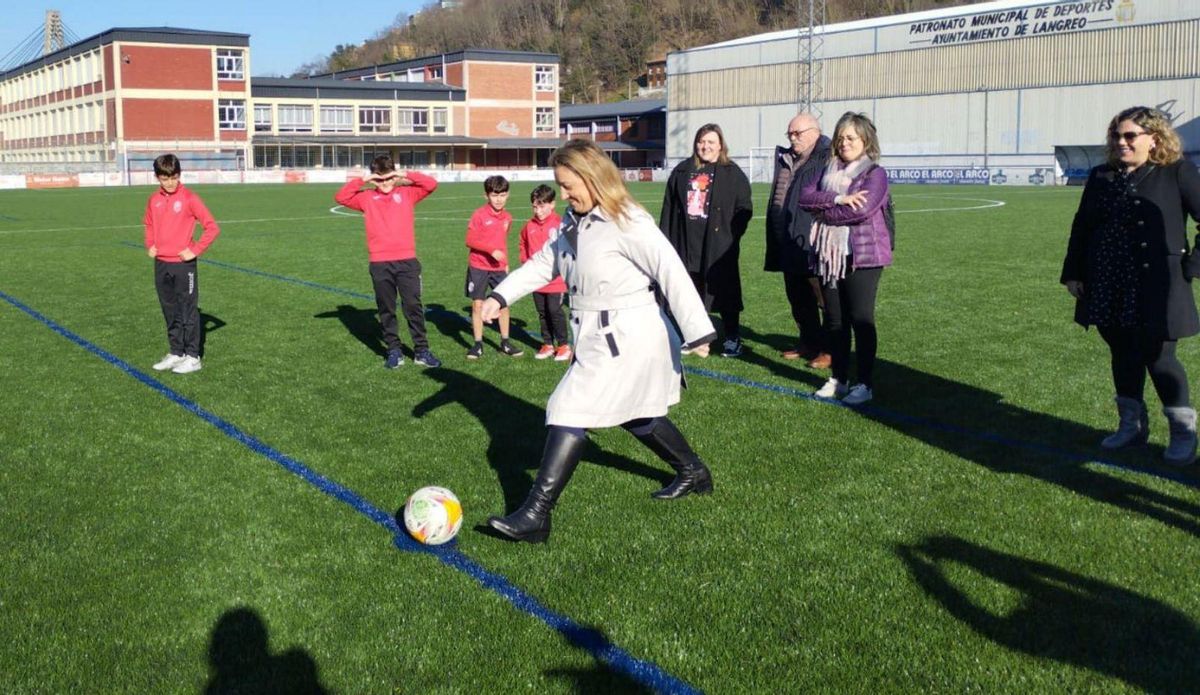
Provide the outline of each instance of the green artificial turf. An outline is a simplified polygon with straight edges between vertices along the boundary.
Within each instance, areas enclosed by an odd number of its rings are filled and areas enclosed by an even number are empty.
[[[207,328],[203,371],[183,376],[148,369],[167,349],[139,220],[150,188],[0,192],[0,408],[0,688],[5,692],[257,692],[319,686],[336,692],[630,692],[662,684],[612,666],[435,555],[398,550],[386,528],[19,308],[17,302],[164,385],[198,408],[391,516],[415,488],[436,483],[456,491],[467,515],[457,546],[464,556],[625,653],[705,692],[910,692],[1191,691],[1200,688],[1200,494],[1194,469],[1175,481],[1158,462],[1167,429],[1152,395],[1152,446],[1111,454],[1096,445],[1115,420],[1105,346],[1071,322],[1072,302],[1056,279],[1079,189],[908,186],[894,189],[899,229],[895,264],[883,274],[876,314],[880,337],[874,401],[861,412],[805,398],[827,375],[777,356],[796,341],[780,275],[762,272],[765,186],[754,186],[757,217],[742,243],[746,353],[741,359],[687,357],[689,389],[671,415],[714,471],[716,494],[666,503],[649,498],[671,471],[621,430],[597,431],[554,516],[554,534],[545,547],[505,543],[477,528],[523,500],[542,451],[544,403],[566,366],[527,355],[514,361],[495,351],[494,329],[483,360],[467,362],[464,226],[483,198],[480,184],[446,184],[418,207],[418,240],[432,348],[445,367],[384,370],[360,217],[332,214],[334,186],[195,186],[223,227],[200,267],[201,306]],[[509,198],[517,229],[528,216],[529,183],[519,183]],[[536,334],[537,316],[528,299],[513,306],[514,324]],[[656,215],[662,184],[632,184],[635,194]],[[1198,341],[1183,341],[1179,355],[1192,374],[1200,373]]]

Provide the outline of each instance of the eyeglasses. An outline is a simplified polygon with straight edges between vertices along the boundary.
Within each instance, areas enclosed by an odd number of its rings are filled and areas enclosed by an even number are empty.
[[[800,130],[790,130],[785,133],[789,139],[797,139],[801,137],[806,132],[820,129],[811,127]]]
[[[1123,140],[1126,144],[1131,144],[1140,136],[1150,134],[1146,131],[1125,131],[1123,132],[1114,132],[1110,134],[1111,139],[1115,141]]]

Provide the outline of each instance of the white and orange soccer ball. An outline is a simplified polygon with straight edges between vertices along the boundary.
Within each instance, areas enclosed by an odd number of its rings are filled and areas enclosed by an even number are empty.
[[[450,541],[457,535],[463,520],[462,506],[457,497],[448,489],[436,486],[427,486],[417,490],[408,499],[405,505],[403,517],[406,528],[409,534],[418,541],[427,545],[441,545]]]

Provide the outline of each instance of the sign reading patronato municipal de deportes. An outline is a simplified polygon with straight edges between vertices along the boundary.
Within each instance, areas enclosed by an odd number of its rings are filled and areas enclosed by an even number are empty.
[[[1134,0],[1093,0],[1089,1],[1060,2],[915,22],[908,24],[908,43],[913,46],[924,45],[940,46],[1101,29],[1134,22],[1136,14]]]

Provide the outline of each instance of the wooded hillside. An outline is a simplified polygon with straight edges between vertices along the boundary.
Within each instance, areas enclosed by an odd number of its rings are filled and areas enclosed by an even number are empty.
[[[632,82],[645,72],[645,62],[672,51],[765,32],[794,28],[808,10],[809,0],[465,0],[460,7],[448,9],[432,6],[413,16],[403,15],[361,45],[337,45],[329,56],[299,67],[296,76],[390,62],[406,58],[472,48],[483,48],[557,53],[561,58],[561,94],[564,102],[622,98]],[[930,9],[972,4],[972,0],[828,0],[826,23],[830,23]]]

